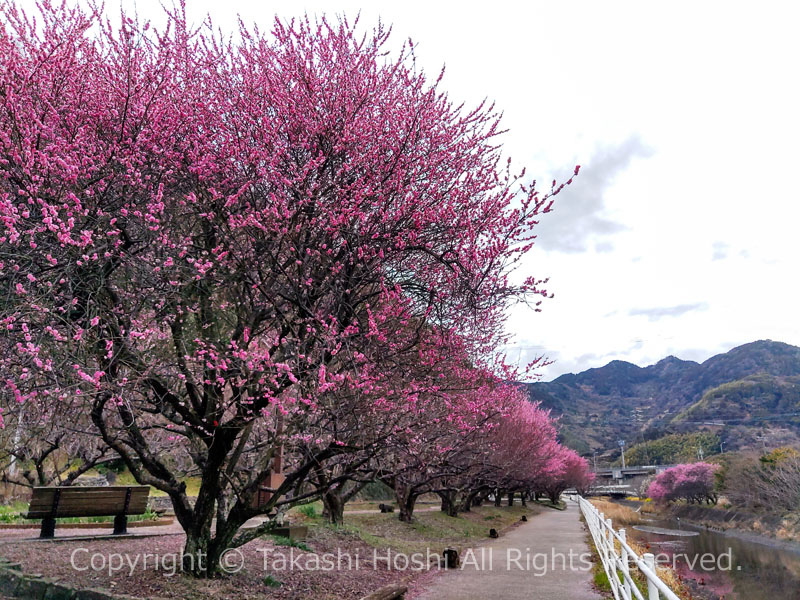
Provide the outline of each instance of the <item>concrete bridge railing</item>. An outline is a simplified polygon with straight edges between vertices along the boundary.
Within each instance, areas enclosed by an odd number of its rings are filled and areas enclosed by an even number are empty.
[[[577,495],[572,498],[577,501],[584,517],[596,548],[600,556],[605,572],[610,583],[615,600],[646,600],[631,575],[631,562],[646,579],[647,600],[681,600],[657,575],[654,554],[646,553],[640,556],[627,544],[625,529],[614,530],[611,519],[605,518],[603,513],[599,512],[595,506],[585,499]]]

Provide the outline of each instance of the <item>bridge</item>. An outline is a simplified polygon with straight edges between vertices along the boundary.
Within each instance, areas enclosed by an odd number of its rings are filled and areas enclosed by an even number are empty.
[[[646,476],[659,473],[675,465],[642,465],[640,466],[614,467],[603,468],[595,470],[596,477],[617,480],[622,480],[644,475]]]
[[[638,496],[639,493],[637,489],[630,485],[601,485],[599,486],[595,485],[587,491],[586,495],[589,497],[600,496],[608,496],[618,498],[623,498],[631,496]]]
[[[638,465],[640,466],[612,467],[595,470],[595,482],[588,495],[605,495],[621,497],[638,495],[641,484],[647,477],[658,474],[675,465]]]

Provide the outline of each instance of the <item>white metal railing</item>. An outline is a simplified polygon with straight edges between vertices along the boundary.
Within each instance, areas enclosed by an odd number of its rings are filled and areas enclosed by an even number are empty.
[[[654,554],[646,553],[640,556],[627,544],[625,528],[614,531],[611,519],[607,519],[595,506],[585,499],[577,495],[572,498],[577,501],[583,514],[612,590],[615,600],[646,600],[633,579],[630,571],[631,561],[645,577],[647,590],[647,600],[681,600],[657,575]]]

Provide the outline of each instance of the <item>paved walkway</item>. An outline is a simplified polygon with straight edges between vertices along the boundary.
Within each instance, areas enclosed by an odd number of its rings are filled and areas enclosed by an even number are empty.
[[[417,598],[421,600],[486,600],[492,598],[507,600],[595,600],[603,597],[591,588],[591,565],[586,562],[589,558],[585,532],[579,520],[579,509],[573,502],[569,502],[566,511],[548,509],[496,540],[465,554],[463,568],[438,575]]]

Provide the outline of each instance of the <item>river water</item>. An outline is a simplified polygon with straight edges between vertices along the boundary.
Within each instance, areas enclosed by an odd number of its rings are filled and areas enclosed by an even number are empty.
[[[783,548],[734,537],[696,527],[680,525],[678,521],[653,520],[644,522],[640,527],[644,529],[661,528],[675,532],[669,534],[638,530],[632,527],[627,528],[629,537],[649,546],[649,551],[667,561],[684,578],[695,581],[690,587],[706,598],[733,600],[800,600],[800,548]]]

